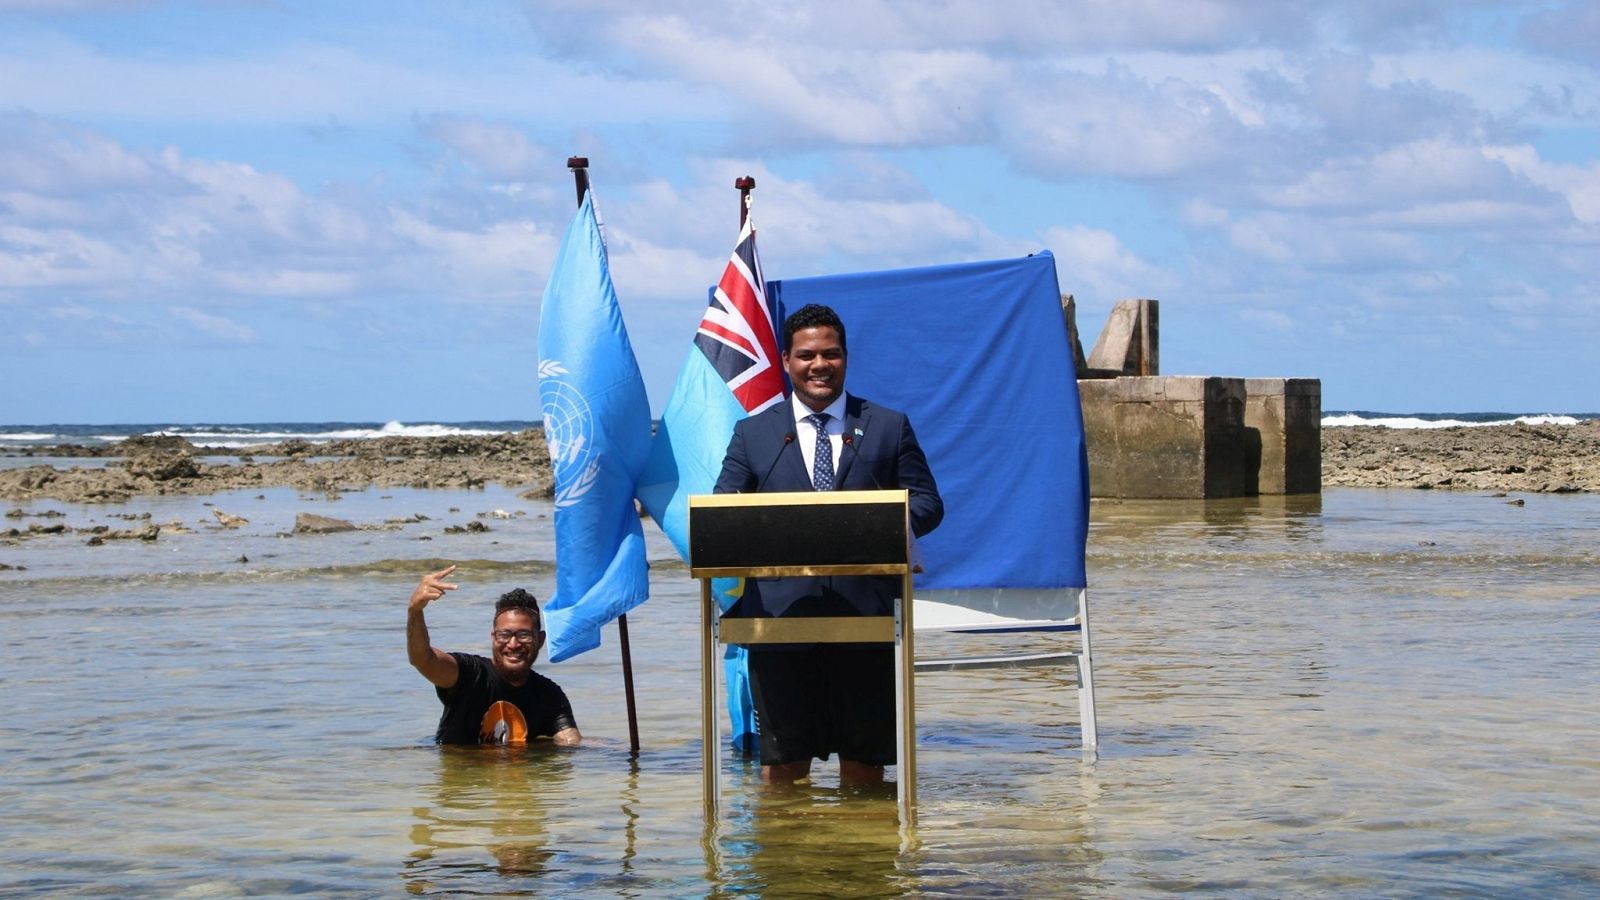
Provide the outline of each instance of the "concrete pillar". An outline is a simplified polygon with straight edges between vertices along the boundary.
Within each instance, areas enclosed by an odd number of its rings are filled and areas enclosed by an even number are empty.
[[[1075,378],[1082,378],[1087,377],[1087,359],[1084,353],[1076,321],[1076,309],[1074,296],[1070,294],[1060,294],[1061,306],[1067,329],[1069,343],[1073,356]]]
[[[1088,449],[1092,496],[1134,498],[1213,498],[1257,495],[1261,448],[1260,432],[1245,426],[1245,379],[1207,376],[1160,376],[1079,380]]]
[[[1321,463],[1320,422],[1320,379],[1298,378],[1245,378],[1245,426],[1259,432],[1261,455],[1259,475],[1259,491],[1264,494],[1295,494],[1320,492]]]
[[[1153,299],[1116,301],[1106,324],[1088,357],[1087,366],[1090,374],[1096,377],[1115,377],[1121,375],[1155,376],[1159,374],[1159,303]]]

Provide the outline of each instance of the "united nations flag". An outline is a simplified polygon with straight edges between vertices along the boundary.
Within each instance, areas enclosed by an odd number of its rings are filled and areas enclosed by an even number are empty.
[[[557,662],[598,646],[602,627],[649,597],[643,533],[633,501],[636,485],[649,453],[652,426],[647,395],[618,305],[591,191],[586,195],[560,247],[543,297],[538,338],[541,408],[555,481],[556,591],[545,607],[550,661]]]

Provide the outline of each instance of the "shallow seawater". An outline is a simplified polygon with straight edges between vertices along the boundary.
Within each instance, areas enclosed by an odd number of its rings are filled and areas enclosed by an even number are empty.
[[[600,649],[544,670],[567,688],[587,739],[576,751],[441,749],[427,743],[439,711],[431,690],[404,660],[404,602],[419,571],[439,560],[460,561],[460,589],[429,610],[435,644],[484,652],[491,597],[519,583],[546,597],[554,580],[549,506],[493,488],[477,491],[366,491],[328,498],[277,490],[88,507],[44,501],[14,507],[66,515],[5,522],[130,525],[124,514],[185,523],[193,533],[87,547],[84,535],[45,536],[1,547],[0,593],[0,677],[7,715],[0,722],[0,893],[121,896],[344,895],[1159,896],[1181,891],[1246,896],[1600,894],[1600,704],[1600,497],[1460,494],[1333,489],[1321,497],[1210,502],[1096,502],[1089,563],[1102,747],[1096,758],[1082,754],[1076,702],[1056,669],[923,675],[918,681],[920,826],[909,836],[897,829],[893,792],[842,792],[831,764],[791,792],[764,790],[750,764],[725,757],[723,822],[708,831],[700,813],[697,589],[652,527],[653,599],[629,615],[644,752],[630,760],[615,629]],[[330,515],[390,529],[283,538],[299,511]],[[208,503],[251,521],[236,532],[217,529]],[[488,533],[444,535],[445,526],[484,521]]]

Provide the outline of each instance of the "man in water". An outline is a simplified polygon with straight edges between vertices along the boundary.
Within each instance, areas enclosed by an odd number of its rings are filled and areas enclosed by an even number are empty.
[[[737,423],[714,491],[718,493],[905,488],[909,493],[910,524],[917,537],[932,531],[943,518],[943,505],[925,456],[904,414],[844,392],[847,355],[844,324],[830,307],[811,304],[786,319],[783,362],[794,392],[790,400]],[[890,644],[826,643],[798,645],[752,645],[748,654],[752,693],[757,712],[763,777],[770,782],[791,782],[808,776],[812,761],[839,753],[841,784],[881,784],[885,765],[896,762],[893,649]],[[747,580],[735,614],[745,616],[890,616],[902,582],[895,576],[805,577]]]
[[[536,598],[520,587],[501,596],[495,607],[491,637],[492,659],[460,652],[448,653],[432,646],[423,611],[427,605],[458,586],[444,581],[456,570],[455,565],[424,575],[410,597],[407,622],[407,645],[409,661],[434,687],[444,707],[435,740],[448,744],[521,743],[535,737],[552,737],[558,746],[575,746],[582,740],[569,701],[559,686],[531,669],[545,638]]]

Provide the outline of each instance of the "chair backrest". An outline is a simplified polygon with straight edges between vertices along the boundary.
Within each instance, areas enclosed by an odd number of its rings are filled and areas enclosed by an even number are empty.
[[[1084,590],[1080,588],[1030,589],[981,588],[976,589],[919,591],[913,609],[915,632],[941,632],[977,634],[1078,630],[1081,626],[1080,613]]]

